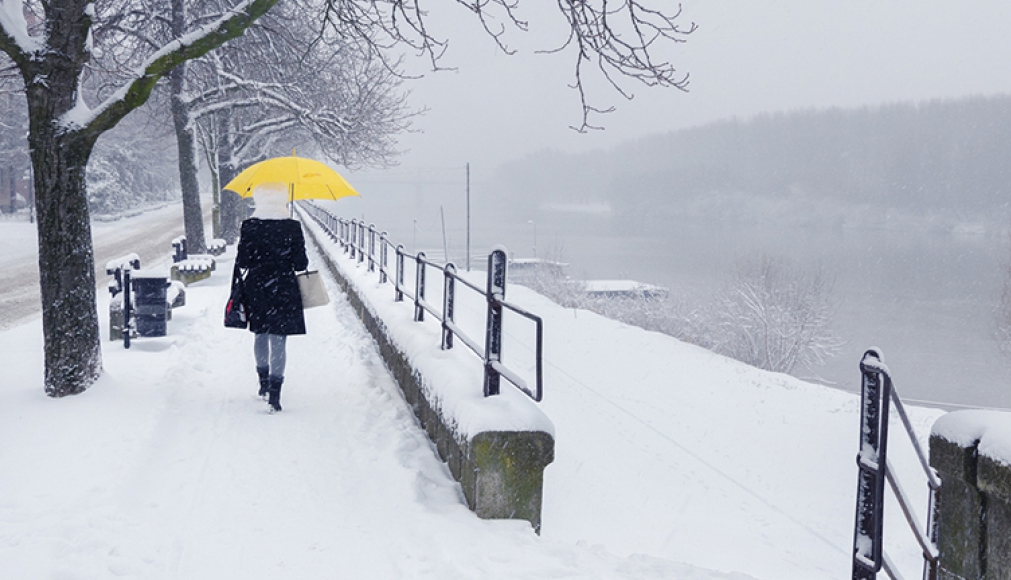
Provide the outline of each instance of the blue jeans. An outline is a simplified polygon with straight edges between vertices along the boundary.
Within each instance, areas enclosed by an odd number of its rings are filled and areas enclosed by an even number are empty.
[[[286,362],[286,335],[263,334],[255,334],[254,347],[254,354],[257,368],[268,368],[270,376],[283,379]]]

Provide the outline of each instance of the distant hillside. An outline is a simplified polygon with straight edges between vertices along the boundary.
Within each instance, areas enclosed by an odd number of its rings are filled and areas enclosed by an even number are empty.
[[[576,155],[545,151],[502,167],[499,182],[504,192],[526,209],[579,202],[609,202],[616,224],[660,224],[672,218],[714,218],[751,221],[786,220],[791,223],[828,222],[838,225],[865,225],[900,219],[929,220],[947,229],[965,221],[1000,221],[1006,215],[1011,187],[1011,95],[844,110],[803,111],[761,116],[748,120],[731,120],[640,139],[609,150]]]

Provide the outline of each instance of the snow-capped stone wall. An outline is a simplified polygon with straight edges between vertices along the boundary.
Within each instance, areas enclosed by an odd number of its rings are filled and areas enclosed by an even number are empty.
[[[948,413],[935,421],[930,440],[930,462],[942,478],[938,499],[940,567],[939,579],[988,578],[1011,578],[1011,413],[975,410]]]
[[[376,273],[365,274],[356,262],[343,254],[340,248],[310,216],[300,211],[308,239],[315,243],[326,265],[346,294],[351,304],[378,344],[381,355],[422,425],[456,480],[460,482],[469,507],[481,518],[526,519],[540,532],[543,471],[553,460],[554,436],[552,423],[530,399],[513,389],[504,386],[501,395],[483,398],[481,361],[459,348],[452,351],[440,351],[438,340],[425,335],[422,326],[408,319],[414,308],[407,303],[393,303],[389,284],[384,285],[385,293],[376,291]]]

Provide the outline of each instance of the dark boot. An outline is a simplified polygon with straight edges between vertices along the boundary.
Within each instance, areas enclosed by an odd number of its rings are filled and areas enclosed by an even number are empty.
[[[280,393],[283,382],[283,377],[279,377],[269,376],[269,398],[268,402],[271,408],[269,412],[274,413],[282,410],[279,400],[280,400]]]
[[[269,380],[268,382],[269,371],[269,367],[257,367],[256,369],[259,380],[259,389],[258,396],[265,399],[267,397],[269,390]]]

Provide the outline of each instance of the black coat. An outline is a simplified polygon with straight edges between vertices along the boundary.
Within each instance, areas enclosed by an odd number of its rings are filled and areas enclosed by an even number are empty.
[[[306,334],[301,297],[294,272],[305,270],[308,265],[303,234],[299,222],[291,219],[271,220],[252,218],[242,222],[236,262],[239,269],[249,269],[244,279],[244,290],[250,330],[257,334],[265,333],[281,335]]]

